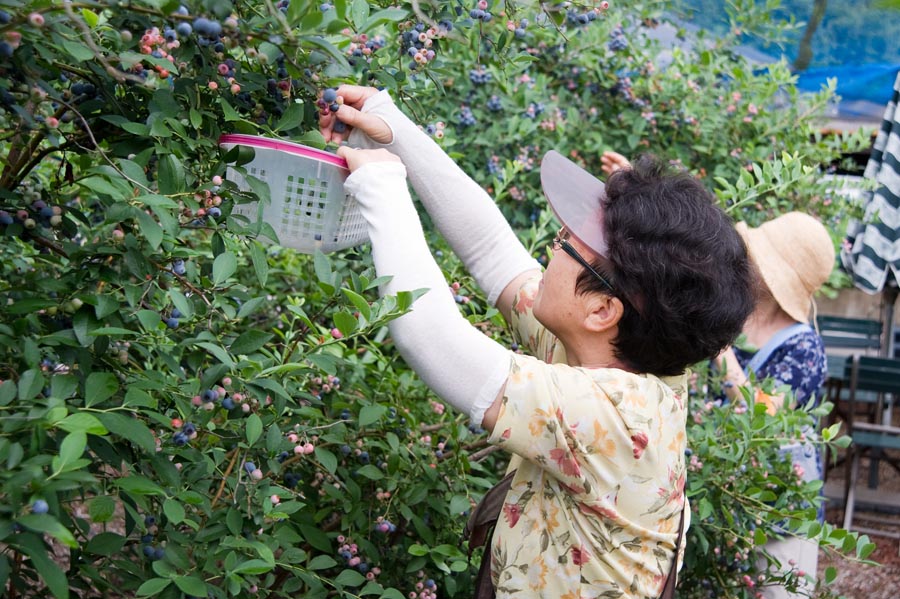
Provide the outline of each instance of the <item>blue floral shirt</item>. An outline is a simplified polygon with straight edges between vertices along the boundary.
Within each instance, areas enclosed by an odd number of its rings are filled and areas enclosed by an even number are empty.
[[[794,393],[797,406],[803,406],[812,401],[818,404],[828,372],[825,349],[822,339],[815,331],[809,330],[797,334],[784,341],[769,357],[758,370],[756,374],[758,380],[769,378],[775,379],[779,385],[783,384],[791,387]],[[745,368],[756,352],[735,347],[734,352],[741,367]]]

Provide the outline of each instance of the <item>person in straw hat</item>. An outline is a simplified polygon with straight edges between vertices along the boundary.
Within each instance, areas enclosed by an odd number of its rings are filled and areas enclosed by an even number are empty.
[[[544,154],[539,172],[545,197],[562,226],[553,242],[553,254],[544,270],[520,242],[490,196],[394,105],[387,91],[341,85],[339,110],[320,114],[320,127],[327,142],[350,141],[338,149],[352,172],[344,187],[354,195],[367,222],[376,274],[391,277],[380,292],[427,289],[408,313],[390,323],[392,339],[406,361],[435,393],[490,433],[488,441],[509,453],[516,470],[498,501],[496,527],[482,563],[487,596],[503,598],[585,597],[654,598],[673,587],[678,551],[691,514],[684,495],[688,366],[714,357],[735,340],[753,306],[753,274],[747,251],[732,223],[700,181],[648,157],[602,182],[554,150]],[[436,226],[531,355],[511,351],[476,329],[462,316],[429,249],[405,180],[407,175]]]
[[[829,278],[835,263],[834,243],[825,227],[815,217],[799,212],[789,212],[752,229],[741,221],[736,228],[746,244],[761,281],[756,307],[742,328],[748,346],[727,348],[717,359],[717,365],[724,373],[723,389],[731,400],[741,399],[741,388],[751,383],[751,372],[755,380],[774,379],[779,386],[785,385],[790,388],[793,405],[785,406],[785,394],[769,395],[757,391],[756,400],[766,402],[769,412],[819,402],[827,375],[827,362],[823,341],[813,326],[815,309],[814,295]],[[792,565],[807,575],[808,590],[813,588],[811,579],[815,576],[818,554],[817,543],[789,535],[782,539],[769,541],[764,548],[787,570]],[[781,451],[790,453],[796,470],[806,481],[821,479],[821,461],[815,447],[809,444],[785,445]],[[769,599],[806,596],[792,593],[779,586],[767,586],[760,591]],[[759,567],[766,567],[765,560],[760,559]],[[819,521],[825,520],[820,506]]]

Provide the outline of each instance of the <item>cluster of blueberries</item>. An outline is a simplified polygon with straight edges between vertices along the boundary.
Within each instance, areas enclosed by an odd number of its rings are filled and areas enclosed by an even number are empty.
[[[151,533],[147,533],[140,538],[143,545],[142,551],[145,557],[153,562],[164,558],[165,552],[164,548],[160,546],[153,547],[154,535]],[[144,520],[145,525],[148,529],[152,527],[156,524],[156,518],[151,515],[147,515]]]
[[[610,34],[610,40],[607,44],[608,49],[613,52],[618,52],[627,49],[628,45],[627,39],[625,35],[624,30],[621,25],[615,28]]]
[[[196,433],[196,426],[191,423],[185,423],[182,428],[173,435],[172,440],[173,444],[180,447],[188,444],[190,440]]]
[[[566,19],[569,24],[577,26],[584,26],[597,19],[597,13],[593,10],[582,13],[572,10],[568,10],[566,14]]]
[[[29,210],[22,209],[12,213],[8,212],[4,210],[0,210],[0,225],[7,226],[15,224],[19,224],[26,229],[33,229],[40,225],[44,227],[55,227],[60,225],[62,221],[62,208],[58,206],[51,206],[42,200],[35,200],[31,205]]]
[[[463,106],[457,118],[459,125],[463,128],[473,126],[477,124],[477,120],[472,112],[471,108],[468,106]]]
[[[469,78],[472,83],[476,85],[482,85],[488,83],[492,80],[492,74],[479,65],[477,68],[470,70],[469,74]]]

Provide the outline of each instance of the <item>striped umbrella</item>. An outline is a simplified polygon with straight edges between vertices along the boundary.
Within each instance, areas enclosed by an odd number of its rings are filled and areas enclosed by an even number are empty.
[[[851,222],[847,235],[849,248],[842,251],[841,256],[844,267],[850,274],[856,287],[871,294],[883,292],[883,323],[886,341],[881,352],[886,355],[893,355],[893,308],[897,297],[900,278],[900,112],[897,108],[900,103],[900,74],[898,72],[892,97],[885,110],[884,117],[863,177],[875,180],[878,186],[865,200],[865,215],[862,221]]]

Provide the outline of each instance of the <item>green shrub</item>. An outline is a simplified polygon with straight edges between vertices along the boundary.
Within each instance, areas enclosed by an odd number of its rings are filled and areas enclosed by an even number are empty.
[[[4,1],[0,18],[0,381],[0,581],[9,596],[364,596],[467,596],[473,571],[458,539],[468,509],[496,479],[503,465],[462,417],[446,411],[394,353],[385,324],[410,308],[414,292],[379,299],[370,259],[362,248],[312,257],[267,244],[272,229],[231,212],[235,205],[266,197],[264,184],[245,192],[223,178],[227,164],[239,168],[248,156],[218,148],[222,132],[262,134],[323,146],[315,126],[321,89],[346,80],[387,86],[466,168],[492,190],[534,254],[541,256],[550,230],[533,167],[548,147],[577,152],[594,169],[601,149],[651,149],[704,176],[726,205],[740,206],[749,219],[792,207],[820,207],[824,218],[838,218],[842,207],[822,202],[814,166],[829,162],[844,145],[810,137],[812,119],[797,106],[774,107],[779,93],[794,95],[784,67],[757,74],[725,50],[675,54],[672,69],[652,69],[656,45],[639,32],[662,15],[640,4],[588,14],[587,8],[491,2],[492,21],[472,20],[468,3],[201,1],[96,2]],[[707,464],[689,483],[700,516],[695,521],[684,586],[716,563],[712,548],[723,541],[730,503],[759,500],[751,487],[735,487],[736,496],[700,496],[727,466],[747,453],[721,450],[752,432],[791,436],[803,422],[800,417],[730,419],[723,408],[716,428],[692,427],[695,451]],[[440,260],[468,318],[503,342],[509,342],[496,311],[489,308],[439,239]],[[753,102],[760,112],[748,124],[717,104],[716,96],[740,92],[742,115]],[[744,549],[759,538],[745,517],[727,525]],[[408,46],[421,34],[429,45],[412,69]],[[785,479],[786,492],[809,500],[816,492]],[[460,106],[468,106],[479,127],[467,127]],[[765,522],[779,522],[787,508],[777,505]],[[711,589],[745,594],[715,579]],[[856,537],[840,532],[846,540],[843,550],[855,551]],[[755,476],[777,466],[759,459]],[[787,511],[809,525],[809,510]],[[500,112],[487,105],[497,95]]]

